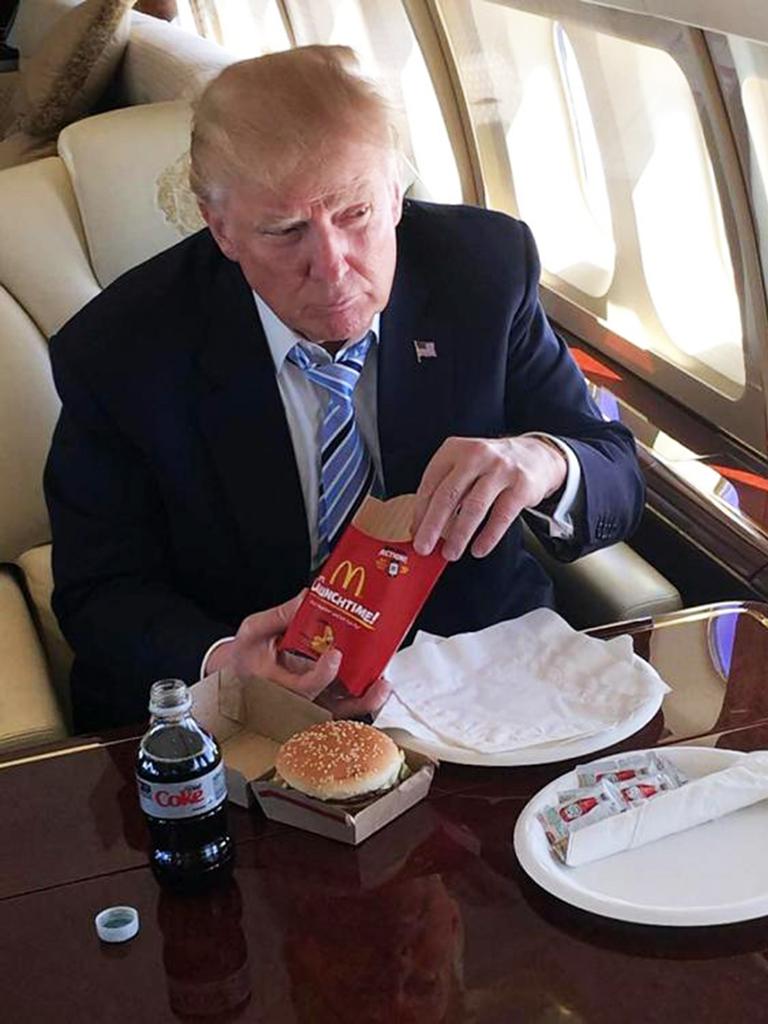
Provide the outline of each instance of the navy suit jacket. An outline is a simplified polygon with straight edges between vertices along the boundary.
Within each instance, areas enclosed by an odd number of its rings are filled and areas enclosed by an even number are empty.
[[[214,639],[234,633],[243,617],[294,596],[310,577],[310,550],[301,486],[272,362],[249,287],[237,265],[225,259],[206,229],[124,275],[74,317],[51,341],[54,376],[63,404],[44,479],[54,540],[54,610],[77,657],[71,683],[78,730],[137,721],[145,717],[148,686],[159,677],[196,678],[202,656]],[[549,327],[538,301],[538,261],[528,228],[507,216],[483,210],[407,202],[398,232],[398,260],[392,294],[381,319],[377,390],[378,424],[386,495],[414,492],[429,460],[447,436],[505,436],[538,429],[560,436],[572,446],[581,464],[585,499],[575,539],[558,553],[569,559],[630,534],[643,510],[643,488],[631,435],[623,426],[602,420],[567,349]],[[449,566],[420,617],[419,627],[438,633],[473,630],[552,602],[551,583],[524,548],[517,523],[486,559],[465,558]],[[433,341],[438,357],[416,360],[414,339]]]

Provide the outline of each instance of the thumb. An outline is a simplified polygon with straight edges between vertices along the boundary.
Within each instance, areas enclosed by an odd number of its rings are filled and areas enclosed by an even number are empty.
[[[301,677],[302,689],[313,691],[315,696],[321,692],[337,678],[342,660],[342,652],[334,647],[323,653],[307,672],[303,673]]]

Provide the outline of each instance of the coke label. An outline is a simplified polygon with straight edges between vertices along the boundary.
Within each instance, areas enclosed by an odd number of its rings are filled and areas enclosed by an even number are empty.
[[[151,817],[162,819],[177,819],[194,817],[213,809],[223,802],[226,797],[226,781],[224,765],[220,762],[212,771],[191,781],[183,782],[152,782],[139,778],[138,785],[140,803],[143,811]]]

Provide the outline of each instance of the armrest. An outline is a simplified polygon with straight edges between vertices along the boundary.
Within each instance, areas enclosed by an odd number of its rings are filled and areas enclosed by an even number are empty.
[[[589,554],[573,562],[567,563],[559,562],[547,551],[524,523],[524,542],[526,547],[540,562],[554,581],[558,609],[571,625],[578,629],[673,611],[683,607],[678,589],[627,544],[622,542]]]
[[[54,693],[45,657],[22,592],[7,569],[0,568],[0,620],[4,624],[0,636],[0,750],[40,744],[65,737],[67,733],[65,722]]]

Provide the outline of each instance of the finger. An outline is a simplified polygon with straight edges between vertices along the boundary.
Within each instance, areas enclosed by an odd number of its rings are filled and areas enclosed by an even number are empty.
[[[442,553],[447,560],[454,561],[462,557],[471,539],[485,519],[497,498],[504,488],[502,482],[495,482],[491,476],[484,476],[479,479],[462,500],[457,514],[452,517],[445,532]]]
[[[286,674],[287,678],[282,685],[313,700],[337,678],[342,660],[342,652],[337,649],[330,649],[322,654],[320,658],[306,671],[299,675]]]
[[[452,469],[454,464],[454,458],[448,446],[448,442],[444,442],[432,458],[425,469],[415,495],[412,525],[412,534],[416,534],[421,524],[435,490]]]
[[[276,655],[278,664],[292,674],[297,675],[303,675],[315,665],[315,659],[308,656],[293,651],[281,650]]]
[[[414,538],[414,547],[417,553],[424,555],[431,553],[445,529],[447,524],[461,503],[466,493],[476,480],[476,471],[468,466],[456,465],[440,483],[432,495],[427,510]]]
[[[525,506],[522,497],[512,486],[501,492],[494,503],[487,522],[473,543],[471,549],[472,556],[480,558],[486,556],[494,549]]]
[[[381,676],[366,691],[361,697],[342,697],[334,702],[331,709],[335,718],[359,718],[369,714],[376,714],[387,700],[391,691],[391,685]]]

